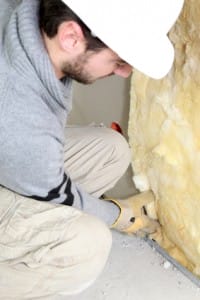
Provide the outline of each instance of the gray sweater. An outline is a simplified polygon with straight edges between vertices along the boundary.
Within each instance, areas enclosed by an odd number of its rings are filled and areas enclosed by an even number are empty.
[[[43,201],[50,201],[61,204],[72,205],[98,216],[110,224],[115,220],[118,212],[114,205],[107,202],[98,200],[85,192],[72,181],[64,169],[64,162],[63,153],[65,141],[64,130],[68,114],[71,109],[72,87],[71,79],[67,79],[63,82],[58,80],[43,43],[38,24],[38,14],[39,0],[24,0],[20,5],[18,1],[8,1],[0,0],[1,10],[0,23],[0,184],[5,187],[22,195]]]

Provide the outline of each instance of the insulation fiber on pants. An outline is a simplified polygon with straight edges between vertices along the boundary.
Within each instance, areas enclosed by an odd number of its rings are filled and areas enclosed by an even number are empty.
[[[156,197],[156,207],[159,220],[162,226],[162,232],[153,237],[176,259],[196,274],[200,276],[200,57],[199,53],[200,49],[200,0],[186,0],[184,8],[178,20],[169,33],[169,37],[175,47],[175,61],[173,67],[167,76],[160,80],[153,80],[135,70],[132,79],[129,130],[130,143],[132,150],[132,164],[134,172],[134,181],[138,189],[142,191],[152,189]]]

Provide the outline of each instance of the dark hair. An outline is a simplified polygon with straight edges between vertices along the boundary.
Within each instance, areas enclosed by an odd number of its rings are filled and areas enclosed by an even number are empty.
[[[91,32],[91,31],[77,15],[64,3],[60,0],[40,0],[40,9],[39,13],[40,23],[40,28],[46,33],[49,38],[52,38],[57,34],[59,25],[63,22],[68,21],[74,21],[78,23],[82,30],[85,38],[86,39],[87,47],[88,50],[95,50],[97,51],[104,48],[107,48],[107,45],[102,42],[99,38],[93,36]]]

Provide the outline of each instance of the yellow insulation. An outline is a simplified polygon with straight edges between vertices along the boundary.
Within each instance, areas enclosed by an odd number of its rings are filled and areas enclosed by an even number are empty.
[[[200,276],[200,0],[186,0],[182,14],[170,32],[169,37],[175,47],[175,62],[169,74],[161,80],[153,80],[135,70],[132,77],[131,94],[131,103],[129,125],[129,135],[132,152],[132,164],[134,172],[134,181],[138,189],[142,191],[152,189],[156,197],[156,208],[158,217],[162,227],[162,232],[158,232],[154,238],[176,259],[196,274]]]

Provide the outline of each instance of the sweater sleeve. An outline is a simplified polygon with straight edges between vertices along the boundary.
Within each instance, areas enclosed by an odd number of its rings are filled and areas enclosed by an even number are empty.
[[[110,202],[97,199],[86,192],[79,185],[72,181],[70,177],[64,169],[64,163],[63,152],[65,140],[62,125],[57,117],[47,104],[46,106],[35,93],[31,95],[31,90],[26,91],[21,87],[19,90],[11,87],[7,80],[4,89],[4,99],[1,104],[0,133],[0,166],[0,184],[21,195],[41,201],[49,201],[54,203],[72,206],[90,214],[97,216],[110,225],[114,222],[117,217],[119,212],[116,206]]]

